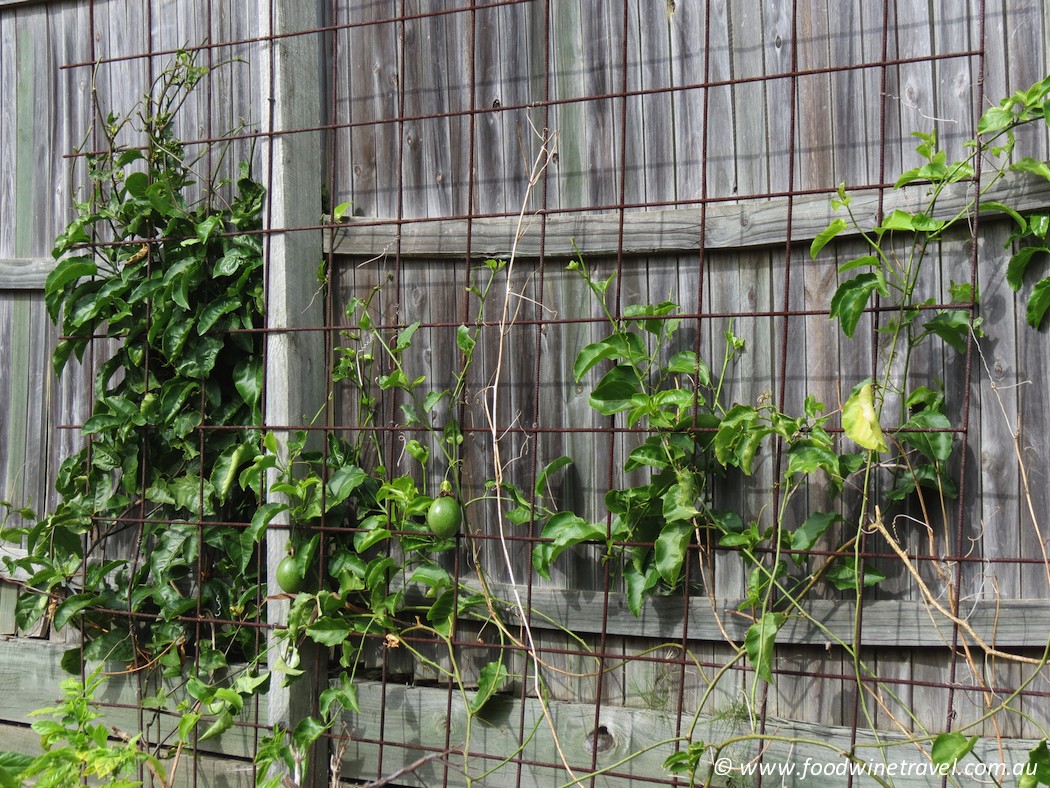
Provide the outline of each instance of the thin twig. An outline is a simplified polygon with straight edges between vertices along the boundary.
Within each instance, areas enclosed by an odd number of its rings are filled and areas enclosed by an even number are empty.
[[[432,761],[443,758],[449,753],[447,751],[430,753],[422,757],[391,774],[378,780],[364,784],[361,788],[378,788],[389,785],[398,779],[408,774],[413,772]]]

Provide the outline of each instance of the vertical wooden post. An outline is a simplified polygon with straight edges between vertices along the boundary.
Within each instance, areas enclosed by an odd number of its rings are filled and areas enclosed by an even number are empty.
[[[269,190],[269,228],[276,231],[268,238],[266,326],[273,332],[267,335],[265,416],[267,425],[301,425],[311,423],[324,398],[324,335],[320,332],[280,332],[285,328],[322,326],[323,313],[314,273],[323,253],[320,230],[296,230],[301,227],[316,227],[321,217],[322,151],[320,133],[296,131],[320,126],[320,33],[279,37],[321,27],[320,3],[301,0],[258,0],[260,34],[272,37],[262,55],[261,74],[263,126],[270,135],[263,156]],[[268,701],[268,723],[292,729],[315,709],[317,698],[327,681],[326,651],[314,646],[300,649],[300,667],[307,673],[289,687],[282,686],[284,675],[274,671]],[[285,555],[290,533],[275,520],[267,536],[268,594],[272,596],[282,593],[275,580],[277,565]],[[320,742],[309,754],[309,767],[299,778],[302,788],[327,785],[328,751]],[[268,623],[273,627],[287,622],[288,601],[271,601],[268,605]],[[271,668],[278,655],[277,648],[270,648]],[[287,434],[277,433],[286,446]]]

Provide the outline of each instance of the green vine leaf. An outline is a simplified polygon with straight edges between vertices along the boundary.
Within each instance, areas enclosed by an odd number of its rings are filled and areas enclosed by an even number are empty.
[[[549,519],[542,532],[541,537],[553,541],[538,543],[533,554],[533,564],[538,573],[546,579],[550,579],[549,568],[560,554],[566,549],[581,543],[591,541],[605,541],[606,529],[604,525],[592,523],[570,512],[560,512]]]
[[[849,226],[844,218],[835,218],[827,228],[816,236],[811,243],[810,254],[811,258],[815,259],[824,247],[839,234]]]
[[[1011,110],[1000,106],[990,108],[983,113],[978,123],[977,132],[979,135],[995,133],[1006,129],[1014,122],[1015,116]]]
[[[965,310],[943,310],[935,317],[925,323],[924,328],[929,332],[938,336],[959,353],[966,353],[972,331],[980,336],[979,318],[973,321],[972,328],[970,313]]]
[[[732,465],[741,469],[746,475],[750,475],[755,454],[762,440],[769,432],[769,428],[758,424],[758,410],[752,406],[737,404],[727,412],[720,424],[713,441],[716,459],[724,466]]]
[[[1036,254],[1050,253],[1050,246],[1025,246],[1012,255],[1007,267],[1006,276],[1007,283],[1016,292],[1022,287],[1025,270]]]
[[[607,417],[631,408],[635,404],[632,400],[640,391],[638,378],[634,368],[626,365],[617,365],[605,374],[593,390],[589,398],[590,406]]]
[[[942,413],[931,409],[925,409],[912,415],[897,434],[898,440],[917,449],[929,458],[942,463],[947,462],[952,453],[953,439],[952,433],[943,431],[952,429],[951,421]],[[924,430],[919,432],[911,430]]]
[[[806,519],[791,535],[791,549],[798,551],[807,551],[813,548],[818,540],[833,524],[844,521],[840,514],[833,512],[816,512],[809,515]],[[801,561],[801,556],[795,559]]]
[[[827,570],[825,574],[826,579],[834,585],[840,591],[856,591],[858,584],[858,571],[854,558],[836,559]],[[867,562],[862,562],[863,576],[863,586],[872,587],[877,585],[886,579],[886,575]]]
[[[1034,287],[1027,303],[1026,316],[1026,322],[1033,328],[1039,329],[1050,305],[1050,277],[1040,280]]]
[[[472,717],[477,715],[488,701],[492,698],[505,682],[509,676],[507,669],[501,660],[488,663],[480,670],[478,680],[478,688],[468,706],[468,712]]]
[[[840,284],[832,298],[829,317],[833,319],[837,318],[846,336],[852,338],[862,315],[874,293],[878,293],[885,297],[890,295],[881,272],[872,272],[859,275]]]
[[[662,530],[655,543],[654,552],[655,564],[661,578],[672,587],[677,586],[678,580],[686,558],[694,527],[691,522],[668,522]]]
[[[1011,164],[1010,170],[1028,172],[1036,175],[1050,182],[1050,166],[1046,162],[1037,160],[1029,157],[1025,157]]]
[[[1028,761],[1025,766],[1024,773],[1018,780],[1018,788],[1036,788],[1040,785],[1050,785],[1050,751],[1045,737],[1037,746],[1030,751]]]
[[[888,450],[878,419],[873,400],[873,385],[869,379],[855,387],[842,410],[842,423],[846,435],[862,447],[873,451],[884,452]]]
[[[758,678],[768,683],[773,683],[772,668],[776,635],[787,619],[786,615],[782,613],[766,611],[759,620],[750,626],[747,632],[744,645],[750,662],[755,671]]]
[[[314,641],[324,646],[333,647],[347,640],[352,632],[350,626],[341,619],[332,617],[322,617],[306,628],[306,634]]]
[[[963,734],[956,732],[938,734],[931,749],[931,759],[934,764],[945,766],[955,765],[966,756],[972,752],[979,739],[978,735],[967,738]]]

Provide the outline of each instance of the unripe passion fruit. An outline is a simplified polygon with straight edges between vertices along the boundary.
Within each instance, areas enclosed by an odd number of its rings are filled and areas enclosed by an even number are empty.
[[[427,512],[426,521],[428,528],[435,536],[445,539],[455,536],[458,531],[462,521],[462,511],[460,505],[453,497],[443,496],[435,499],[431,504]]]
[[[279,563],[276,572],[276,577],[278,584],[283,591],[290,594],[296,594],[303,590],[304,584],[304,578],[300,573],[293,556],[287,554]]]

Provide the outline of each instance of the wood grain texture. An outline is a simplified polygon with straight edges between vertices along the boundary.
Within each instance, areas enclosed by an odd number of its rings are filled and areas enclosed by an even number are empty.
[[[986,7],[984,74],[976,57],[952,55],[979,47],[976,0],[947,9],[917,0],[890,3],[886,31],[880,4],[702,1],[493,5],[431,16],[426,2],[338,1],[327,116],[283,106],[287,127],[334,123],[331,175],[320,170],[321,154],[278,161],[297,197],[277,183],[274,228],[316,225],[324,180],[333,204],[351,201],[351,214],[322,248],[318,234],[275,234],[272,250],[288,264],[274,292],[274,325],[320,326],[321,314],[294,311],[313,296],[315,264],[325,250],[336,256],[333,314],[389,274],[396,279],[380,302],[390,323],[427,322],[408,360],[442,385],[456,366],[455,325],[473,322],[475,302],[463,293],[471,265],[511,254],[536,126],[558,136],[558,156],[530,201],[513,284],[520,315],[547,325],[518,325],[509,331],[499,424],[523,430],[505,443],[512,481],[528,490],[536,468],[565,453],[577,462],[553,480],[551,495],[563,507],[600,521],[605,487],[623,482],[620,463],[634,436],[609,437],[586,399],[599,369],[577,386],[571,372],[574,352],[604,335],[601,314],[580,283],[561,269],[577,248],[606,277],[623,261],[618,305],[672,298],[703,317],[682,328],[713,364],[720,356],[727,314],[801,309],[814,315],[737,317],[732,325],[748,346],[726,389],[735,402],[782,397],[791,410],[809,393],[835,409],[851,385],[871,374],[872,321],[865,317],[852,344],[824,314],[841,277],[836,269],[863,248],[850,232],[811,262],[807,243],[833,219],[829,192],[841,181],[862,186],[888,182],[917,161],[911,131],[936,129],[950,156],[958,156],[982,108],[1045,74],[1050,13],[1040,0],[1008,0]],[[0,335],[0,402],[4,495],[47,499],[57,462],[81,443],[77,430],[53,431],[55,423],[76,424],[88,414],[91,371],[106,349],[53,382],[46,359],[53,339],[38,293],[51,266],[47,253],[82,174],[61,157],[82,141],[90,109],[91,69],[58,70],[57,65],[96,54],[120,59],[99,72],[97,86],[109,109],[130,109],[160,61],[122,56],[210,39],[251,39],[267,30],[234,1],[28,3],[0,0],[0,94],[9,110],[0,121]],[[963,610],[977,630],[1005,648],[1043,646],[1047,624],[1045,567],[1011,561],[1041,555],[1038,514],[1048,508],[1045,337],[1024,325],[1023,304],[1004,282],[1006,223],[982,216],[978,279],[987,336],[974,359],[968,469],[961,551],[985,557],[963,568]],[[704,599],[656,601],[634,620],[614,589],[607,621],[599,549],[587,545],[562,556],[549,586],[534,576],[534,610],[581,624],[593,649],[605,624],[607,661],[602,700],[656,710],[664,690],[696,699],[706,688],[701,670],[646,661],[648,649],[671,638],[692,642],[708,664],[732,655]],[[944,727],[948,710],[943,690],[911,687],[912,680],[946,681],[952,627],[930,623],[913,582],[898,570],[865,611],[860,641],[903,701],[924,708],[922,724]],[[228,53],[254,60],[218,76],[211,99],[191,106],[178,129],[191,137],[218,135],[238,125],[241,106],[254,121],[269,114],[264,48],[248,43]],[[851,720],[854,688],[847,680],[819,686],[801,675],[785,682],[771,709],[812,719]],[[822,632],[793,619],[780,634],[779,667],[847,674],[853,665],[835,649],[825,654]],[[773,494],[770,446],[754,478],[720,485],[716,503],[768,522]],[[720,550],[709,575],[725,627],[738,640],[750,622],[733,612],[747,578],[739,556]],[[271,422],[308,420],[317,409],[292,407],[288,392],[313,374],[296,367],[301,347],[284,356],[274,341]],[[894,209],[921,206],[925,186],[896,191],[865,188],[853,193],[853,208],[863,225]],[[478,400],[487,387],[500,338],[492,325],[479,329],[479,360],[464,413],[469,427],[485,428]],[[947,284],[970,276],[965,245],[945,244],[921,289],[942,300]],[[564,700],[594,700],[591,657],[570,657],[550,679]],[[1032,211],[1050,208],[1050,184],[1014,176],[987,195]],[[839,637],[852,641],[853,609],[838,591],[821,590],[810,611]],[[915,358],[913,375],[962,386],[965,369],[955,353],[925,352]],[[480,497],[493,464],[484,432],[468,438],[467,490]],[[1027,513],[1013,441],[1016,429],[1031,472],[1036,520]],[[1024,671],[985,659],[983,681],[1016,687]],[[792,515],[840,506],[817,484]],[[957,692],[960,720],[973,719],[988,705],[971,690]],[[470,528],[492,535],[496,503],[478,503]],[[503,581],[511,579],[500,550],[485,546],[481,561]],[[1019,149],[1046,157],[1045,130],[1019,136]],[[904,709],[889,696],[875,723],[891,731]],[[746,682],[734,673],[715,705],[732,708]],[[963,209],[969,193],[961,185],[939,203],[946,215]],[[527,550],[513,550],[509,564],[519,583],[531,572]],[[541,631],[541,645],[553,651],[566,643],[560,633]],[[913,552],[928,543],[918,528],[901,536]],[[1031,735],[1035,728],[1011,715],[1009,735]],[[785,78],[795,65],[802,69],[852,68]],[[888,57],[917,60],[879,67],[885,36]],[[303,76],[295,96],[302,102],[315,80]],[[1016,707],[1039,718],[1039,704],[1026,700]],[[980,684],[960,659],[961,681]],[[778,378],[787,337],[787,380]],[[942,522],[934,544],[948,544]],[[822,192],[783,196],[791,188]],[[473,670],[489,653],[479,647]]]
[[[166,773],[171,788],[252,788],[255,784],[251,764],[245,760],[198,755],[194,760],[184,758],[181,762],[181,766],[172,773]],[[35,756],[41,753],[38,735],[28,728],[0,723],[0,738],[4,743],[4,751]],[[170,768],[170,763],[165,763],[165,768]]]
[[[321,43],[318,35],[308,35],[272,40],[268,57],[263,56],[259,78],[277,107],[264,128],[276,134],[267,141],[270,147],[265,181],[269,194],[269,219],[276,227],[293,228],[314,225],[321,211],[321,142],[319,134],[280,134],[303,125],[316,128],[320,121],[320,99],[317,81]],[[318,332],[277,332],[267,337],[264,401],[264,417],[272,424],[309,424],[325,403],[325,336]],[[323,314],[313,278],[304,275],[298,263],[308,259],[313,269],[322,255],[320,232],[289,231],[268,237],[266,252],[267,301],[266,326],[269,330],[322,325]],[[327,652],[311,645],[302,653],[303,665],[309,665],[312,679],[287,687],[273,686],[268,695],[268,723],[290,726],[316,710],[318,686],[326,672]],[[292,0],[277,3],[263,0],[257,6],[262,31],[268,34],[315,29],[320,22],[316,9]],[[275,569],[287,553],[289,530],[271,527],[266,538],[266,561],[270,595],[280,595]],[[314,745],[304,785],[320,786],[327,782],[327,765],[319,747]],[[274,628],[286,622],[289,603],[285,600],[267,604],[267,620]],[[270,666],[279,658],[276,647],[269,652]]]
[[[353,217],[339,228],[331,250],[336,253],[365,256],[385,254],[399,241],[402,256],[461,259],[466,256],[466,219],[435,219],[401,222]],[[780,246],[787,242],[788,199],[773,199],[709,204],[706,210],[705,242],[708,249],[744,249]],[[700,235],[700,211],[698,207],[626,213],[623,218],[623,254],[627,256],[697,252]],[[620,216],[612,212],[547,215],[545,255],[569,260],[575,254],[573,244],[586,256],[615,256],[620,249]],[[511,252],[518,224],[517,215],[502,218],[476,218],[471,220],[471,257],[505,259]],[[833,195],[803,195],[792,198],[791,241],[800,244],[809,242],[837,216],[830,204]],[[1050,184],[1034,175],[1016,174],[1009,176],[986,195],[987,200],[1007,199],[1020,211],[1031,211],[1050,207]],[[882,205],[886,214],[898,209],[915,211],[924,205],[927,186],[915,185],[885,195]],[[880,202],[876,189],[852,193],[852,210],[863,228],[873,227]],[[948,189],[938,202],[937,216],[945,219],[964,209],[970,198],[967,184]],[[539,217],[530,217],[516,248],[519,258],[536,259],[540,251]],[[850,227],[839,235],[845,239],[858,234]]]
[[[624,594],[610,594],[607,617],[603,618],[604,592],[557,588],[533,588],[531,593],[533,626],[539,629],[548,628],[542,621],[571,622],[575,631],[589,634],[601,632],[603,624],[610,635],[670,640],[681,639],[688,608],[688,636],[689,640],[724,642],[723,631],[735,640],[742,640],[752,620],[736,609],[740,600],[720,598],[713,601],[706,598],[690,599],[687,609],[679,598],[647,598],[637,618],[629,611]],[[875,646],[882,644],[941,649],[951,642],[953,623],[933,613],[921,601],[873,600],[865,603],[861,644]],[[1050,608],[1046,601],[1017,599],[975,603],[967,612],[966,623],[987,643],[1010,649],[1039,649],[1046,645]],[[805,618],[794,611],[777,635],[777,643],[837,647],[838,641],[854,642],[855,604],[852,600],[814,599],[803,604]],[[511,586],[491,583],[490,590],[512,621],[521,617],[506,601],[514,599]]]
[[[343,778],[367,778],[381,746],[389,774],[431,752],[441,752],[446,731],[451,728],[458,750],[425,764],[413,774],[425,783],[442,780],[443,762],[449,764],[449,782],[465,780],[465,772],[474,777],[499,765],[492,757],[470,757],[465,765],[459,751],[466,743],[471,753],[491,753],[499,757],[518,752],[526,762],[521,771],[511,764],[486,775],[485,786],[548,786],[569,783],[573,778],[559,765],[558,751],[562,752],[577,778],[590,772],[588,742],[596,727],[593,706],[585,703],[550,702],[546,717],[537,701],[498,696],[484,709],[480,724],[471,725],[468,742],[465,710],[457,703],[448,717],[445,691],[418,687],[404,687],[382,694],[378,685],[363,683],[360,691],[361,713],[343,715],[353,735],[342,763]],[[676,715],[661,710],[604,707],[600,722],[607,730],[609,749],[598,754],[597,767],[608,772],[597,777],[594,784],[619,788],[664,775],[663,761],[673,750]],[[806,723],[772,715],[767,721],[769,730],[784,740],[762,744],[765,764],[793,763],[799,771],[803,762],[820,762],[822,768],[846,769],[841,753],[851,750],[850,730],[846,727]],[[912,744],[903,746],[899,735],[861,731],[857,737],[855,753],[885,782],[888,774],[897,786],[929,786],[930,775],[918,772],[923,763],[929,769],[929,755]],[[693,731],[696,740],[719,742],[748,733],[747,716],[733,718],[701,717]],[[986,763],[1024,763],[1036,741],[1019,739],[1006,742],[1000,751],[995,741],[979,740],[974,754]],[[744,739],[721,753],[738,769],[758,754],[759,743]],[[376,745],[380,703],[390,703],[403,710],[396,729],[387,721],[388,740]],[[512,733],[522,712],[532,736],[521,750]],[[880,784],[870,777],[859,776],[854,785],[871,786]],[[784,785],[805,785],[799,773],[782,781]]]

